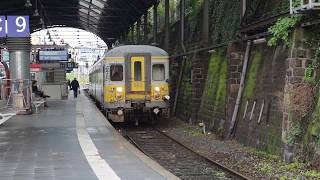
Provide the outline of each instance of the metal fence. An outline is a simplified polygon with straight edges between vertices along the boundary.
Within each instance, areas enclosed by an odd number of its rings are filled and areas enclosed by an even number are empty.
[[[30,110],[31,106],[31,81],[28,79],[3,79],[1,80],[0,81],[0,100],[1,100],[6,103],[4,104],[3,104],[1,108],[10,108],[22,110]]]

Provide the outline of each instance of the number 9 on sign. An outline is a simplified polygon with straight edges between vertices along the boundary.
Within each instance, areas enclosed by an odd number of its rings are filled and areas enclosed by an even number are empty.
[[[16,31],[20,33],[25,31],[26,27],[26,19],[23,17],[20,16],[16,18],[16,26],[18,27]]]
[[[29,17],[27,16],[7,16],[8,28],[8,34],[7,32],[8,37],[30,37],[29,21]]]

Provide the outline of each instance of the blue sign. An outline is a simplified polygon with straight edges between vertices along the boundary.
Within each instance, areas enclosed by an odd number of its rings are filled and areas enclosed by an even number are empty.
[[[64,51],[64,50],[62,51],[40,51],[39,54],[39,60],[42,61],[67,61],[68,59],[68,51]]]
[[[7,25],[8,31],[7,33],[8,37],[30,37],[29,19],[29,17],[27,16],[7,16]]]
[[[5,16],[0,16],[0,38],[7,37],[5,36],[12,37],[30,37],[29,17],[30,16],[7,16],[7,21]]]
[[[6,23],[5,16],[0,16],[0,38],[6,37]]]

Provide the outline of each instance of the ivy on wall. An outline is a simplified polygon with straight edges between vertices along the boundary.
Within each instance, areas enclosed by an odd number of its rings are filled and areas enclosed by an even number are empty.
[[[283,41],[285,45],[290,46],[290,35],[294,29],[301,20],[302,16],[300,15],[293,15],[289,17],[283,17],[279,18],[274,26],[271,26],[268,30],[272,35],[270,39],[268,41],[268,45],[271,46],[276,46],[279,42]]]

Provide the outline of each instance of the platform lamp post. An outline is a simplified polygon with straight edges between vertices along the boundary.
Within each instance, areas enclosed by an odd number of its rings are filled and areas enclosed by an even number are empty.
[[[10,100],[12,104],[13,108],[17,109],[19,114],[26,114],[31,112],[31,106],[30,99],[31,101],[30,88],[30,67],[31,45],[29,23],[29,17],[25,16],[7,16],[7,35],[6,44],[9,52],[10,62],[9,68],[10,70],[10,79],[12,79],[11,86]]]

